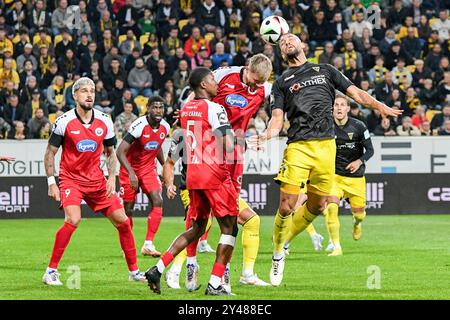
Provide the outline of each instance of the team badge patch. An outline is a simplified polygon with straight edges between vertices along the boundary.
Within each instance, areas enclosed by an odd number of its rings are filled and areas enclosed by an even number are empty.
[[[95,134],[100,137],[101,136],[102,136],[104,132],[102,128],[97,128],[96,127]]]
[[[320,67],[313,67],[311,68],[317,72],[321,71],[320,70]]]
[[[352,140],[354,135],[354,134],[355,133],[352,132],[348,133],[348,136],[350,140]]]

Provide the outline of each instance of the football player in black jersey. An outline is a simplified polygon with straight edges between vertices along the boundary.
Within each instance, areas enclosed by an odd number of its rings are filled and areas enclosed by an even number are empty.
[[[278,175],[275,179],[280,185],[280,203],[275,218],[273,238],[274,248],[270,277],[272,285],[277,286],[281,283],[284,269],[285,255],[283,248],[289,229],[295,234],[302,232],[317,216],[323,213],[327,205],[327,200],[332,191],[335,169],[335,160],[336,150],[333,113],[333,108],[336,89],[351,97],[358,103],[379,111],[383,117],[400,115],[401,111],[392,109],[372,97],[366,92],[358,88],[347,78],[334,67],[328,64],[314,64],[308,62],[302,48],[301,40],[295,35],[288,33],[282,36],[279,44],[283,59],[289,64],[289,69],[275,81],[272,89],[271,98],[272,117],[265,132],[252,139],[253,144],[258,148],[267,140],[277,136],[283,127],[285,113],[290,124],[287,145]],[[303,185],[307,185],[308,201],[296,210],[295,207],[300,190]],[[291,220],[290,215],[294,214]]]

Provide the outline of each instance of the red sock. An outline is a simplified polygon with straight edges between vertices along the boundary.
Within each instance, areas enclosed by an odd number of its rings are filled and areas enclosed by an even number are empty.
[[[146,239],[148,241],[153,241],[155,235],[158,229],[161,222],[162,216],[162,208],[160,207],[157,207],[153,208],[148,217],[148,226],[147,230]]]
[[[129,271],[135,271],[139,269],[137,263],[137,257],[134,237],[132,232],[131,227],[130,219],[128,219],[117,227],[119,234],[120,243],[125,256]]]
[[[57,231],[51,258],[49,265],[49,268],[57,269],[58,265],[74,231],[76,230],[77,226],[74,225],[67,222],[64,222],[63,226]]]
[[[161,256],[161,260],[166,268],[172,261],[173,261],[174,257],[171,253],[167,251],[168,252],[166,252]]]
[[[222,277],[225,271],[226,266],[222,264],[215,262],[213,266],[212,275],[216,276],[220,278]]]
[[[131,229],[133,229],[134,224],[133,221],[133,217],[131,216],[127,217],[129,218],[130,222]]]
[[[194,239],[186,248],[187,252],[187,256],[190,257],[195,257],[196,255],[197,248],[199,240],[200,239]]]
[[[200,239],[202,241],[207,240],[209,232],[209,230],[205,231],[205,232]]]

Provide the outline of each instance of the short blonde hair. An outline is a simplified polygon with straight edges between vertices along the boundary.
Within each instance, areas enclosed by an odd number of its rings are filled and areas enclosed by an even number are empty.
[[[336,94],[335,100],[339,98],[345,100],[347,106],[350,106],[350,102],[348,98],[346,96],[339,94],[337,96]]]
[[[263,78],[267,81],[268,80],[272,72],[272,68],[273,69],[271,60],[266,56],[265,55],[260,53],[255,55],[249,59],[249,61],[248,66],[250,71],[256,73],[259,77]]]
[[[74,83],[74,84],[72,88],[72,94],[73,94],[81,88],[81,86],[88,85],[94,88],[95,91],[95,85],[94,81],[87,77],[83,77],[79,79]]]

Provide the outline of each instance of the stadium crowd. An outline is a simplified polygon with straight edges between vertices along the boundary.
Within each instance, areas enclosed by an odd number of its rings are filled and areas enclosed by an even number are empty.
[[[404,110],[402,118],[382,120],[379,114],[352,103],[351,115],[364,121],[373,135],[391,136],[450,135],[450,68],[449,64],[450,38],[449,0],[384,0],[372,1],[350,0],[154,0],[80,0],[2,0],[0,4],[0,137],[8,139],[48,139],[52,122],[62,113],[75,107],[71,91],[72,82],[82,76],[88,76],[96,82],[96,108],[111,115],[119,138],[135,119],[146,112],[146,101],[151,95],[160,94],[167,104],[165,119],[172,125],[174,112],[186,96],[184,90],[191,70],[200,65],[213,69],[225,66],[243,66],[252,54],[263,53],[271,59],[274,71],[271,80],[275,79],[286,69],[277,46],[266,45],[259,35],[259,28],[263,19],[271,15],[281,15],[289,22],[292,32],[303,40],[305,52],[310,63],[331,63],[357,85],[388,105]],[[267,127],[269,110],[263,107],[248,128],[249,135],[261,132]],[[370,21],[374,21],[380,25],[376,28]]]

